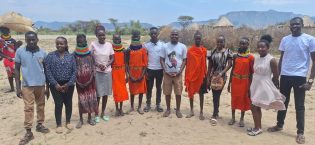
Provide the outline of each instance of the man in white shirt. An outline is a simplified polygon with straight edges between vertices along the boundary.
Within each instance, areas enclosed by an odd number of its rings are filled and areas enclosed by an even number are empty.
[[[145,108],[144,107],[144,112],[146,112],[150,111],[151,107],[151,103],[152,91],[154,83],[154,79],[156,82],[156,110],[159,112],[163,112],[163,108],[160,106],[161,100],[161,90],[162,92],[161,86],[163,78],[163,70],[160,61],[160,53],[164,43],[158,40],[158,38],[157,38],[159,34],[158,28],[154,27],[150,27],[150,37],[151,37],[150,41],[144,44],[145,49],[146,48],[148,55],[148,59],[147,78],[147,89],[146,100],[147,98],[146,104],[147,104]]]
[[[287,109],[290,99],[290,94],[292,87],[294,91],[294,97],[296,113],[297,127],[297,133],[296,142],[300,144],[304,144],[305,142],[304,132],[305,114],[305,105],[304,107],[305,99],[305,91],[310,89],[312,85],[315,74],[315,38],[312,36],[301,32],[303,25],[303,19],[299,17],[296,17],[290,20],[290,29],[292,34],[284,37],[281,41],[279,48],[281,52],[279,63],[279,69],[281,77],[280,82],[280,91],[286,98],[285,105]],[[286,115],[287,110],[282,111],[278,111],[277,118],[277,125],[268,129],[268,131],[273,132],[279,131],[283,129],[284,122]],[[311,69],[311,73],[307,82],[306,80],[309,68],[311,58],[313,62]]]
[[[182,118],[182,114],[180,111],[181,96],[183,88],[182,75],[182,73],[186,65],[187,51],[187,47],[183,44],[179,42],[178,41],[179,33],[176,29],[171,32],[170,38],[171,36],[171,42],[168,42],[163,48],[160,54],[160,59],[164,72],[163,88],[163,92],[166,97],[166,101],[167,109],[164,114],[163,117],[168,117],[170,114],[170,109],[171,95],[173,89],[176,96],[176,115],[178,118]]]

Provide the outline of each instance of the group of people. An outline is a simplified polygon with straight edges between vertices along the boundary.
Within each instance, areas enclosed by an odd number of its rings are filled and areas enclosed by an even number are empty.
[[[51,91],[55,104],[56,133],[63,133],[61,117],[63,105],[65,105],[66,119],[66,128],[72,130],[71,120],[72,110],[72,98],[75,86],[77,91],[80,120],[75,128],[81,128],[84,123],[83,114],[88,113],[88,124],[94,125],[102,120],[108,121],[110,117],[105,114],[108,96],[113,95],[116,109],[115,116],[124,116],[123,102],[128,100],[130,95],[130,111],[136,110],[140,115],[151,110],[152,89],[155,81],[156,89],[156,101],[155,110],[161,113],[165,110],[161,106],[161,93],[165,94],[166,107],[163,117],[168,117],[171,113],[171,95],[174,90],[176,104],[175,113],[178,118],[183,118],[180,107],[184,85],[190,102],[190,112],[185,118],[190,118],[194,116],[194,95],[198,92],[200,101],[200,112],[199,119],[204,121],[203,109],[204,95],[211,87],[213,98],[213,113],[210,121],[211,125],[216,126],[219,115],[220,97],[226,82],[228,90],[231,94],[232,119],[227,124],[232,125],[236,123],[235,114],[236,109],[241,110],[239,126],[244,127],[244,119],[245,111],[252,110],[255,127],[247,129],[247,134],[253,137],[262,133],[262,127],[261,123],[262,117],[261,109],[274,109],[278,111],[276,126],[267,129],[271,132],[282,131],[290,97],[291,87],[294,91],[297,126],[298,130],[296,139],[296,143],[305,143],[304,130],[305,91],[311,88],[315,74],[315,64],[312,65],[310,75],[307,81],[307,75],[310,63],[310,57],[315,62],[315,37],[301,32],[303,21],[299,16],[290,20],[290,27],[292,34],[282,38],[279,49],[281,53],[279,64],[269,52],[269,48],[273,38],[269,35],[263,35],[259,41],[256,50],[259,55],[255,56],[250,53],[249,43],[250,39],[246,37],[242,37],[239,42],[239,47],[235,55],[232,50],[225,47],[225,38],[222,34],[216,38],[217,47],[209,52],[202,44],[202,33],[198,31],[194,34],[195,44],[187,49],[186,45],[179,42],[179,31],[173,30],[170,35],[170,42],[164,43],[158,39],[159,32],[157,27],[150,28],[150,41],[142,44],[140,40],[141,36],[139,31],[133,31],[129,48],[124,48],[119,34],[113,34],[112,43],[106,41],[105,27],[98,25],[95,30],[97,40],[88,45],[85,34],[78,34],[76,38],[76,47],[73,53],[69,53],[67,39],[63,37],[57,37],[55,42],[57,50],[48,54],[37,45],[38,38],[36,33],[30,31],[25,34],[26,47],[18,49],[19,45],[12,47],[16,52],[14,57],[6,55],[4,50],[11,47],[5,46],[0,54],[10,62],[15,62],[14,74],[23,74],[15,76],[17,97],[23,98],[25,118],[24,125],[26,132],[25,136],[21,139],[20,144],[26,144],[35,137],[31,131],[34,115],[34,103],[36,103],[37,115],[37,122],[36,131],[48,134],[49,130],[44,124],[45,93],[48,98]],[[142,110],[142,98],[146,93],[146,105]],[[135,95],[138,95],[138,107],[134,107]],[[226,74],[231,68],[229,80]],[[100,116],[99,111],[100,101],[102,102]],[[10,33],[3,33],[3,36],[8,37]],[[127,82],[129,86],[129,91],[127,91]],[[94,112],[95,118],[91,117]]]

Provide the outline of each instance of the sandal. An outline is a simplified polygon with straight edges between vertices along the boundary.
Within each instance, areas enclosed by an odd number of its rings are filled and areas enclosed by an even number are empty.
[[[210,122],[212,126],[216,126],[217,124],[217,120],[215,118],[211,118]]]
[[[69,123],[67,125],[66,123],[66,128],[69,130],[73,130],[73,126]]]
[[[96,116],[94,120],[95,120],[96,123],[99,123],[100,121],[100,117],[98,116]]]
[[[182,114],[179,110],[177,111],[176,109],[176,114],[177,118],[182,118],[183,115]]]
[[[271,127],[266,130],[269,132],[275,132],[283,130],[283,128],[279,127],[277,125],[272,127]]]
[[[239,125],[239,127],[244,127],[245,126],[244,121],[245,120],[240,120]]]
[[[138,108],[137,111],[140,115],[143,115],[144,113],[142,109],[140,108]]]
[[[79,121],[77,125],[76,126],[77,129],[81,128],[83,125],[83,121]]]
[[[36,131],[39,132],[44,133],[48,133],[51,131],[43,125],[42,124],[38,124],[36,127]]]
[[[170,110],[166,110],[164,114],[163,113],[163,117],[168,117],[170,114],[171,113]]]
[[[204,113],[200,113],[199,119],[201,120],[205,120],[205,118],[203,114]]]
[[[151,109],[150,105],[148,105],[142,110],[145,112],[149,112]]]
[[[159,105],[157,105],[156,108],[157,112],[163,112],[164,111],[162,107]]]
[[[34,139],[33,133],[31,132],[27,132],[24,137],[20,140],[19,145],[27,145],[25,144],[30,143],[28,142]]]
[[[92,126],[96,125],[96,122],[94,120],[90,119],[87,121],[89,125],[90,124]]]
[[[254,127],[250,132],[246,133],[250,136],[256,136],[262,133],[262,129],[255,130]]]
[[[105,122],[109,121],[109,116],[105,116],[105,114],[102,118]]]
[[[234,120],[236,119],[232,119],[227,123],[230,125],[234,125],[236,121]]]
[[[58,134],[62,134],[63,132],[63,128],[61,126],[56,128],[56,133]]]
[[[305,136],[302,134],[298,134],[296,138],[296,142],[299,144],[305,144]]]

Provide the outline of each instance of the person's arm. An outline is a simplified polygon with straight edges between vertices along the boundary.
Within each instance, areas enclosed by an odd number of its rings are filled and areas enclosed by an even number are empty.
[[[183,59],[180,69],[180,71],[175,75],[180,75],[183,71],[186,65],[186,63],[187,59],[185,59],[187,58]]]
[[[146,75],[148,63],[148,54],[146,49],[142,50],[144,51],[143,54],[143,59],[142,60],[144,64],[143,65],[141,77],[137,80],[140,81],[144,78],[145,74]]]
[[[235,60],[237,56],[234,55],[233,58],[232,64],[232,68],[230,74],[228,85],[228,89],[227,87],[229,93],[230,91],[231,93],[231,86],[233,74],[234,69],[235,65]]]
[[[279,89],[279,73],[278,66],[277,62],[275,58],[273,58],[272,60],[271,58],[270,64],[271,70],[273,75],[272,80],[275,86]]]
[[[76,63],[75,59],[73,55],[71,55],[71,60],[70,60],[72,63],[71,67],[72,71],[72,73],[70,79],[66,84],[68,86],[69,86],[73,85],[76,81],[76,75],[77,71],[76,67]]]
[[[15,62],[15,74],[17,74],[13,76],[15,76],[16,89],[16,93],[17,97],[21,98],[22,96],[21,86],[20,81],[21,83],[20,76],[21,63]]]
[[[314,80],[315,74],[315,52],[312,52],[310,53],[312,61],[311,71],[308,81],[306,83],[300,86],[300,88],[304,88],[306,90],[310,90],[312,86],[313,82],[310,82],[309,80]]]
[[[281,73],[282,62],[284,51],[281,51],[280,57],[278,65],[278,70],[280,76]]]
[[[50,85],[55,86],[59,85],[58,83],[53,76],[51,67],[51,63],[50,65],[51,62],[50,57],[52,57],[48,55],[45,59],[44,62],[44,71],[46,75],[46,77]]]
[[[2,52],[0,50],[0,57],[2,57],[8,59],[9,61],[13,61],[13,59],[6,55]]]
[[[106,67],[106,68],[110,66],[111,66],[114,61],[114,54],[113,54],[109,56],[109,60],[110,59]]]
[[[43,68],[44,68],[44,72],[46,80],[46,86],[45,93],[47,97],[47,101],[48,100],[50,95],[49,88],[49,81],[47,77],[47,72],[46,65],[47,65],[44,59]]]

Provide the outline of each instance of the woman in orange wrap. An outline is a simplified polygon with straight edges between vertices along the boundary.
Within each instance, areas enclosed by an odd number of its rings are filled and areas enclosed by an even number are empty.
[[[112,77],[113,83],[112,81],[113,91],[113,95],[115,103],[116,109],[115,117],[116,116],[123,116],[124,114],[123,110],[122,109],[123,101],[128,100],[128,94],[126,86],[126,70],[125,63],[126,65],[125,53],[126,55],[125,50],[121,43],[121,38],[119,34],[115,34],[114,36],[113,34],[113,48],[115,53],[114,56],[114,61],[112,65]],[[118,108],[118,103],[120,103],[120,105]]]
[[[148,62],[146,49],[144,48],[140,42],[140,32],[138,31],[133,31],[132,34],[132,41],[127,53],[128,62],[127,73],[129,80],[129,86],[131,101],[131,107],[130,111],[134,111],[134,95],[140,94],[139,95],[139,102],[137,110],[139,114],[144,114],[143,110],[141,108],[143,94],[146,93],[147,88],[146,87],[146,81],[145,76],[147,64]]]
[[[238,50],[238,54],[234,57],[232,69],[228,86],[229,93],[231,89],[231,96],[232,118],[229,123],[229,125],[233,125],[235,122],[235,110],[237,109],[241,110],[241,116],[239,124],[240,127],[244,127],[244,119],[245,111],[249,110],[251,109],[250,94],[249,95],[250,89],[250,84],[252,79],[253,69],[254,60],[254,56],[249,53],[249,49],[248,47],[249,43],[249,39],[245,37],[243,37],[240,41],[240,47]]]
[[[204,93],[206,93],[206,84],[204,80],[206,80],[206,58],[207,52],[206,48],[201,45],[201,41],[202,35],[198,30],[194,35],[195,43],[192,47],[188,49],[187,56],[187,61],[185,73],[185,81],[186,91],[188,91],[188,96],[190,100],[190,107],[191,111],[189,115],[186,116],[186,118],[190,118],[194,116],[193,105],[194,95],[195,93],[199,93],[200,101],[200,114],[199,119],[204,121],[205,117],[203,115],[203,111]]]

